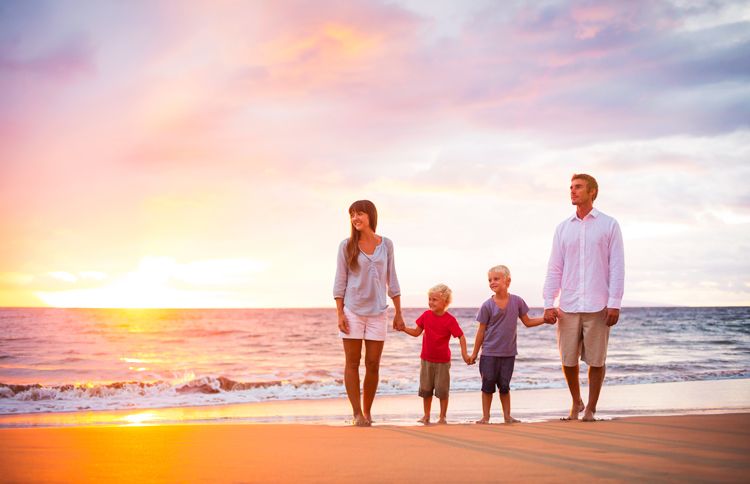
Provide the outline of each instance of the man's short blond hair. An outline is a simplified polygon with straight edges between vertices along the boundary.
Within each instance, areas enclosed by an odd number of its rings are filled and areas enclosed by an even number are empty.
[[[598,184],[596,180],[593,176],[586,174],[573,174],[571,181],[578,179],[585,181],[589,192],[594,191],[594,193],[592,197],[592,201],[595,200],[598,194]]]
[[[503,265],[492,266],[488,271],[488,273],[499,273],[503,274],[506,278],[510,278],[511,274],[509,269],[507,266]]]
[[[452,290],[446,285],[441,283],[436,285],[429,289],[428,296],[434,294],[438,295],[445,300],[448,305],[452,302]]]

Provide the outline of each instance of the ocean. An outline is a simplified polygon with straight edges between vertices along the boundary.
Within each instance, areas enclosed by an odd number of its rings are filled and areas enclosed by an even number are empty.
[[[0,308],[0,415],[221,405],[289,400],[314,400],[345,397],[343,382],[343,349],[337,334],[335,309],[192,309],[188,310]],[[625,308],[610,337],[606,385],[620,385],[750,378],[750,307],[720,307],[716,308]],[[528,329],[518,322],[518,354],[512,384],[512,390],[564,388],[555,341],[555,327],[548,325]],[[418,382],[421,339],[389,330],[381,363],[379,395],[416,395]],[[452,340],[451,392],[480,391],[478,365],[466,366],[461,358],[458,340]],[[476,330],[476,308],[450,308],[463,329],[471,352]],[[411,326],[424,309],[404,309],[405,321]],[[530,316],[541,315],[539,308],[531,309]]]

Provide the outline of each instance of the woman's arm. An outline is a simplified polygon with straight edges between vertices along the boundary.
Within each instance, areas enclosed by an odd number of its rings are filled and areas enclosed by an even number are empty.
[[[393,321],[393,328],[400,331],[405,329],[405,325],[402,314],[401,309],[400,298],[400,294],[392,298],[395,310],[395,313]]]
[[[339,330],[346,334],[349,334],[349,328],[344,311],[344,305],[343,298],[336,298],[337,313],[338,325]]]

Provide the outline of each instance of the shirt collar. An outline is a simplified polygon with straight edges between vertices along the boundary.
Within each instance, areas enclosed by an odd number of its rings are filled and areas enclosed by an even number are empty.
[[[591,216],[595,218],[597,218],[600,213],[594,206],[587,216]],[[575,211],[570,218],[569,221],[574,221],[579,220]]]

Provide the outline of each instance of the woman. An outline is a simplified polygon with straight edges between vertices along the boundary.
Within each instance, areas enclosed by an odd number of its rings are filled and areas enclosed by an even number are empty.
[[[345,360],[344,382],[353,413],[353,423],[358,426],[371,426],[371,409],[379,381],[379,367],[387,328],[387,307],[386,292],[393,302],[395,309],[393,324],[394,329],[401,330],[404,326],[400,303],[400,290],[394,264],[393,244],[389,239],[376,234],[377,220],[377,211],[373,203],[367,200],[353,202],[349,209],[351,236],[340,244],[338,252],[337,268],[333,292],[337,307],[339,334],[343,341]],[[365,373],[361,403],[359,370],[363,339],[365,348]]]

